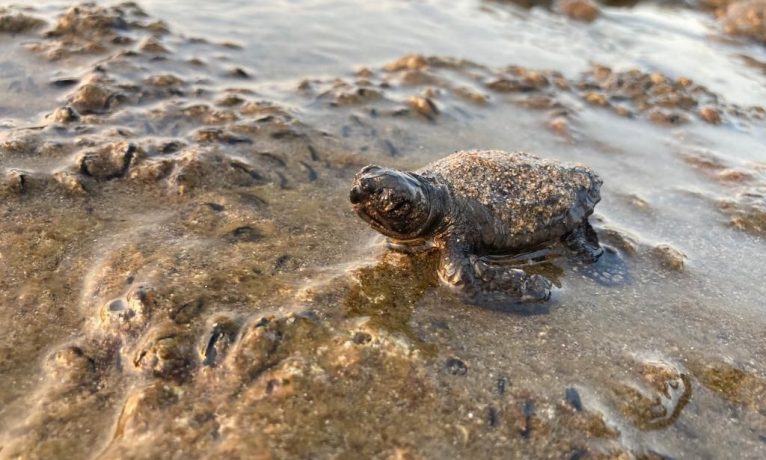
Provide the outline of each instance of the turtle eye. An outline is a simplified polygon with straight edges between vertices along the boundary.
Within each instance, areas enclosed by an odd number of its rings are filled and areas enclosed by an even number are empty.
[[[399,208],[404,204],[402,201],[398,200],[388,200],[387,204],[386,205],[383,210],[388,213],[389,213]]]

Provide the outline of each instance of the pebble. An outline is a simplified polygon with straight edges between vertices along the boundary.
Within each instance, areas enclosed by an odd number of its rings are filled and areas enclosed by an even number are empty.
[[[262,234],[258,230],[253,227],[249,226],[241,226],[236,228],[227,234],[227,238],[232,241],[239,242],[254,242],[258,241],[262,238]]]
[[[579,393],[576,388],[570,387],[565,390],[565,399],[569,405],[577,411],[583,411],[583,405]]]
[[[566,116],[556,116],[548,122],[548,128],[555,133],[559,135],[567,137],[571,136],[570,124]]]
[[[600,11],[596,3],[590,0],[562,0],[558,2],[557,6],[564,14],[573,19],[584,22],[591,22],[597,19],[600,14]]]
[[[105,111],[109,108],[112,93],[102,85],[93,83],[86,83],[78,88],[74,94],[70,98],[70,104],[76,111],[82,114],[101,113]]]
[[[45,25],[45,21],[41,19],[19,12],[13,12],[6,10],[0,10],[0,33],[11,34],[17,34],[29,32],[40,28]]]
[[[61,123],[70,123],[78,121],[80,118],[80,116],[75,109],[69,106],[65,106],[57,109],[51,114],[51,118],[56,122]]]
[[[705,121],[711,124],[718,125],[722,121],[720,112],[716,108],[709,106],[704,106],[699,109],[699,116]]]
[[[93,177],[100,180],[106,180],[115,179],[124,176],[127,172],[138,150],[137,145],[127,142],[110,143],[99,148],[87,150],[81,154],[78,161],[80,172],[87,176]]]
[[[652,250],[652,253],[663,266],[670,269],[680,272],[683,272],[685,268],[685,261],[687,257],[684,253],[669,244],[664,243],[656,245]]]
[[[463,376],[467,374],[468,368],[465,363],[461,360],[453,357],[446,360],[446,368],[448,372],[453,375],[459,376]]]
[[[5,172],[4,182],[0,185],[5,190],[13,194],[20,194],[25,193],[27,173],[17,169],[10,169]]]
[[[235,67],[230,69],[227,73],[227,75],[231,77],[243,79],[247,79],[251,78],[251,74],[240,67]]]
[[[168,49],[161,44],[156,38],[152,37],[148,37],[139,45],[139,49],[143,52],[154,54],[165,54],[169,53]]]
[[[730,2],[725,10],[719,19],[726,33],[751,38],[766,44],[766,0],[735,0]]]
[[[416,111],[416,112],[430,120],[433,120],[439,114],[439,110],[434,102],[429,98],[422,97],[418,96],[414,96],[409,99],[409,106]]]
[[[595,92],[589,92],[584,94],[583,98],[589,103],[596,106],[605,107],[609,105],[609,102],[606,97],[602,94]]]

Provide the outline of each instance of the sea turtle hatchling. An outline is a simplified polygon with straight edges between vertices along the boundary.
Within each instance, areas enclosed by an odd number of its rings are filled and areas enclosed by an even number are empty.
[[[406,172],[374,165],[366,166],[357,173],[349,196],[355,212],[374,229],[386,236],[392,249],[401,249],[425,243],[440,250],[439,277],[446,284],[460,288],[471,297],[487,295],[508,297],[515,302],[540,302],[550,299],[551,282],[540,274],[528,274],[523,270],[498,263],[498,256],[521,254],[547,247],[559,241],[581,261],[592,264],[602,256],[603,250],[588,220],[600,198],[601,179],[588,167],[546,160],[527,153],[491,151],[459,151],[414,172]]]

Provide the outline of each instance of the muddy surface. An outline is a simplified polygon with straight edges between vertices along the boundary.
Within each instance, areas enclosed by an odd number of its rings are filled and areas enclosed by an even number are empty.
[[[338,0],[261,4],[242,1],[78,4],[51,0],[34,7],[0,7],[0,454],[0,458],[730,458],[763,458],[766,454],[766,315],[763,260],[766,256],[766,89],[763,1],[662,4],[629,2],[387,1],[366,5]],[[414,169],[462,148],[527,150],[548,158],[587,163],[605,180],[593,222],[600,237],[625,264],[621,283],[599,283],[563,257],[527,267],[556,281],[552,301],[535,309],[468,305],[436,280],[437,254],[396,255],[351,211],[347,192],[355,171],[370,162]]]

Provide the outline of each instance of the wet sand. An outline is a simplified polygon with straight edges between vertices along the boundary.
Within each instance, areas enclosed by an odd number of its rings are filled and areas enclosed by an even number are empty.
[[[765,47],[753,14],[763,3],[609,6],[584,2],[524,4],[503,1],[383,2],[375,6],[332,0],[258,5],[232,0],[221,3],[154,1],[69,7],[55,0],[33,8],[0,8],[0,197],[0,458],[642,458],[762,458],[766,453],[766,345],[762,278],[766,231]],[[623,258],[630,277],[621,285],[601,286],[564,259],[536,268],[556,277],[552,302],[533,310],[468,305],[435,278],[435,253],[406,256],[385,251],[382,239],[352,213],[347,194],[355,171],[371,162],[413,170],[460,148],[526,150],[549,158],[588,163],[605,181],[593,221],[600,238]]]

